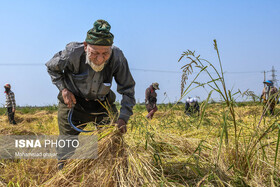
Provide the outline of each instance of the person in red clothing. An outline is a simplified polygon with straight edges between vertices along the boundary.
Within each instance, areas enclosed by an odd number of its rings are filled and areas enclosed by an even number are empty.
[[[157,92],[156,94],[155,90],[159,90],[159,85],[156,81],[155,83],[151,83],[153,84],[151,85],[146,89],[145,96],[145,100],[146,108],[148,112],[148,115],[146,116],[148,119],[152,119],[154,114],[158,109],[156,105],[157,99]]]

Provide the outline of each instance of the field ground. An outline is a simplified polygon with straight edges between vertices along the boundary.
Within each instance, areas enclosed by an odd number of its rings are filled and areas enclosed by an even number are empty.
[[[203,113],[199,116],[188,116],[184,114],[184,105],[160,105],[158,111],[152,120],[148,120],[144,117],[147,113],[144,105],[135,105],[134,114],[131,118],[128,125],[128,132],[122,137],[115,134],[114,127],[110,126],[105,128],[99,134],[100,157],[95,160],[70,161],[62,171],[56,171],[57,160],[41,160],[37,159],[31,160],[0,160],[0,186],[107,186],[280,186],[280,171],[279,140],[280,132],[279,117],[280,109],[277,105],[274,116],[267,115],[262,117],[262,106],[254,103],[240,103],[235,108],[235,118],[238,129],[234,128],[233,118],[225,105],[215,103],[202,106]],[[16,111],[16,120],[19,124],[15,126],[9,124],[4,109],[0,109],[0,135],[38,135],[42,134],[53,135],[58,135],[57,116],[56,106],[39,108],[22,108]]]

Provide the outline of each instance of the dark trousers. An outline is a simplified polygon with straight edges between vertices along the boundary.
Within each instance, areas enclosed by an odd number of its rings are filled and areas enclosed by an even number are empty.
[[[268,109],[271,115],[274,115],[274,110],[276,103],[276,101],[272,99],[268,101],[265,99],[264,98],[263,105],[263,111],[264,111]]]
[[[7,107],[7,112],[10,125],[11,124],[16,124],[15,120],[14,119],[14,114],[16,114],[12,111],[12,107]]]
[[[187,102],[185,105],[185,114],[193,114],[197,112],[198,112],[199,115],[199,109],[200,111],[199,107],[199,104],[196,102],[194,106],[189,106],[191,105]]]
[[[87,101],[81,98],[76,97],[77,103],[74,108],[72,119],[73,124],[80,129],[84,129],[86,127],[86,123],[92,122],[98,127],[109,123],[113,120],[115,122],[118,114],[116,106],[113,103],[109,104],[105,104],[108,103],[103,101],[101,105],[98,101]],[[58,117],[59,133],[60,137],[64,137],[68,135],[79,135],[80,133],[71,127],[68,121],[68,114],[71,109],[65,104],[60,100],[58,107]],[[65,149],[61,148],[57,148],[58,158],[60,160],[64,160],[68,158],[74,154],[75,148],[69,148]],[[108,106],[105,109],[104,106]]]
[[[152,103],[150,104],[146,104],[146,108],[148,112],[148,115],[146,117],[150,119],[152,119],[154,115],[154,114],[158,109],[156,105],[156,103]]]

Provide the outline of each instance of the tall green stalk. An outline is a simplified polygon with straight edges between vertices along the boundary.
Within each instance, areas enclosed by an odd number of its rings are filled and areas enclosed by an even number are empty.
[[[193,52],[189,50],[183,53],[179,61],[181,61],[183,57],[185,57],[191,61],[190,63],[183,66],[182,68],[184,73],[182,77],[181,85],[181,89],[184,89],[184,83],[185,85],[186,81],[188,78],[187,76],[193,72],[193,70],[192,65],[196,65],[195,67],[199,68],[207,73],[210,78],[211,81],[208,82],[204,84],[200,84],[203,86],[206,84],[212,89],[216,91],[223,99],[227,106],[233,119],[234,128],[235,140],[235,152],[236,156],[235,159],[237,165],[238,161],[238,145],[237,126],[235,113],[234,106],[234,100],[230,90],[227,91],[225,79],[221,60],[220,55],[218,48],[217,42],[218,41],[214,40],[214,49],[216,50],[218,58],[220,69],[220,73],[217,69],[212,63],[204,59],[200,58],[200,55],[196,56],[195,57],[195,52]],[[218,77],[219,78],[214,78],[208,70],[209,68],[207,67],[211,67],[214,70]],[[191,86],[189,84],[189,87],[184,91],[181,92],[183,93],[187,93],[187,89]],[[218,83],[219,81],[222,85],[222,87],[219,86]],[[203,64],[203,62],[207,62],[207,66]],[[227,131],[229,130],[227,129],[223,129]],[[225,132],[226,135],[229,132]]]

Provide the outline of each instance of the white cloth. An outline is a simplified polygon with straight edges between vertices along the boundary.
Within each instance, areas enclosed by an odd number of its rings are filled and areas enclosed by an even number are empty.
[[[193,97],[188,97],[186,101],[187,102],[191,105],[189,106],[194,106],[197,101],[198,101],[197,98]]]

